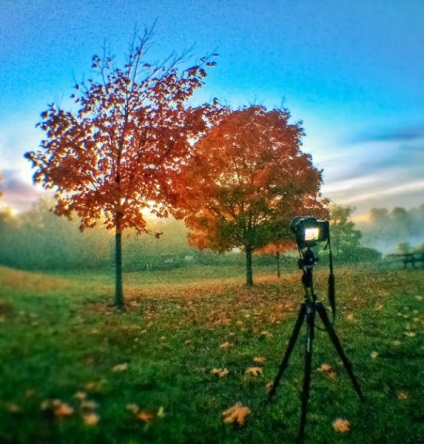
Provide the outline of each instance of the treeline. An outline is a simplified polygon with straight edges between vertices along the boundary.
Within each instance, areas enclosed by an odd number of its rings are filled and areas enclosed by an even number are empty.
[[[35,204],[31,210],[14,216],[6,209],[0,210],[0,264],[14,268],[29,270],[105,270],[109,271],[113,268],[114,242],[113,232],[106,230],[101,226],[80,231],[78,220],[70,221],[63,217],[56,216],[51,210],[54,206],[54,202],[43,198]],[[231,265],[244,266],[244,252],[234,253],[218,254],[211,251],[194,248],[187,242],[187,228],[182,220],[149,218],[149,234],[138,235],[134,232],[128,230],[123,239],[123,269],[127,272],[147,270],[161,270],[186,266],[193,264],[216,265]],[[378,226],[370,222],[366,235],[362,233],[351,220],[353,208],[334,205],[331,209],[331,236],[334,256],[338,264],[353,264],[375,262],[381,258],[381,254],[368,239],[372,232],[371,227],[377,230]],[[254,265],[277,265],[277,258],[283,268],[292,268],[296,266],[297,252],[284,250],[279,255],[277,250],[254,255]],[[326,263],[328,251],[320,251],[321,263]],[[319,245],[316,249],[321,250],[325,245]]]
[[[42,199],[35,204],[32,210],[16,215],[6,209],[0,210],[0,265],[26,270],[111,270],[114,266],[113,260],[114,248],[113,232],[108,231],[101,227],[96,227],[80,232],[78,220],[70,221],[63,217],[56,216],[50,209],[55,205],[51,200]],[[149,228],[151,233],[139,235],[128,230],[123,239],[123,268],[126,272],[146,270],[161,270],[189,265],[193,263],[209,265],[226,265],[231,264],[243,266],[244,256],[236,253],[222,255],[208,251],[201,251],[190,246],[187,240],[185,222],[172,219],[150,219]],[[272,257],[266,256],[255,259],[256,264],[272,264]]]
[[[362,233],[361,244],[374,248],[380,251],[384,254],[393,253],[402,253],[418,251],[424,251],[424,203],[418,207],[407,210],[401,207],[397,207],[391,210],[384,208],[373,208],[370,213],[370,218],[368,222],[357,223]]]

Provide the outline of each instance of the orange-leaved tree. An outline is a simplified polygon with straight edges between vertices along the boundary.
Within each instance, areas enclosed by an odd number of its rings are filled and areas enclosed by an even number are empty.
[[[192,188],[186,193],[191,202],[191,210],[186,218],[190,242],[200,248],[207,248],[222,252],[238,247],[244,250],[246,259],[246,286],[253,286],[252,252],[271,243],[279,243],[293,238],[290,228],[290,219],[298,214],[326,215],[325,206],[320,194],[322,180],[321,171],[315,168],[310,155],[302,152],[300,148],[304,132],[300,123],[289,123],[290,115],[288,109],[274,109],[270,111],[261,106],[250,106],[227,113],[196,145],[196,149],[189,166],[192,173]]]
[[[80,228],[93,227],[99,220],[109,229],[115,229],[116,246],[115,250],[116,276],[115,305],[122,307],[124,303],[122,276],[122,232],[129,227],[140,233],[149,231],[142,210],[147,208],[157,216],[164,217],[173,212],[179,193],[184,190],[184,179],[181,173],[181,167],[189,153],[192,145],[207,128],[209,119],[214,113],[215,105],[189,106],[188,99],[203,85],[207,67],[215,65],[210,57],[201,59],[197,65],[182,69],[183,57],[170,58],[159,64],[146,63],[145,50],[152,33],[148,31],[134,40],[125,64],[121,67],[109,56],[93,56],[92,67],[97,73],[96,77],[76,86],[76,93],[70,96],[75,100],[77,111],[66,111],[53,104],[42,114],[39,125],[47,134],[38,151],[26,153],[36,171],[33,178],[36,183],[42,183],[45,188],[55,190],[56,205],[55,214],[70,217],[75,214],[80,218]]]

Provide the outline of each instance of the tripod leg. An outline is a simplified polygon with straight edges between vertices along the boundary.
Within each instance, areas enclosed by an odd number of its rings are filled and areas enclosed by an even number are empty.
[[[297,321],[293,329],[291,337],[286,352],[282,361],[280,365],[278,373],[274,381],[268,397],[269,402],[275,394],[278,385],[288,364],[290,356],[294,348],[301,327],[306,313],[306,305],[307,304],[303,303],[300,308]]]
[[[358,382],[353,373],[352,366],[343,350],[340,342],[335,332],[334,328],[329,319],[327,312],[325,308],[321,303],[316,303],[317,310],[328,333],[342,361],[347,372],[358,395],[362,402],[364,402],[364,398],[360,387]]]
[[[303,383],[301,413],[301,418],[299,430],[299,442],[303,442],[305,430],[307,412],[307,408],[310,392],[310,386],[312,362],[313,345],[315,334],[315,309],[313,304],[309,304],[307,308],[306,318],[307,320],[307,339],[305,355],[304,379]]]

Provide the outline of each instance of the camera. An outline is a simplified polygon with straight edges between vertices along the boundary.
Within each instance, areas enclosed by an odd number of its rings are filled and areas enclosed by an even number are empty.
[[[295,234],[297,243],[299,248],[311,247],[316,245],[316,242],[327,241],[329,237],[329,221],[317,220],[316,218],[309,216],[297,216],[292,219],[290,226],[293,233]]]

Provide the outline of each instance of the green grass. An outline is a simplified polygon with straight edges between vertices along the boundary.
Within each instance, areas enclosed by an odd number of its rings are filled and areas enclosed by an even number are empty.
[[[0,442],[5,443],[249,443],[295,443],[299,427],[300,393],[303,375],[304,327],[273,402],[268,405],[266,384],[274,379],[289,339],[303,295],[299,271],[290,272],[280,279],[274,278],[272,270],[264,268],[256,272],[256,287],[247,290],[243,285],[243,270],[199,266],[163,272],[129,273],[125,275],[127,310],[122,313],[112,309],[113,274],[36,274],[0,268]],[[360,402],[326,333],[317,330],[314,352],[310,403],[307,416],[306,443],[424,443],[424,353],[423,338],[424,270],[379,271],[341,268],[336,271],[338,310],[336,330],[366,397],[364,405]],[[224,424],[222,412],[239,402],[251,410],[244,425]],[[322,301],[326,303],[326,271],[316,268],[315,287]],[[334,431],[332,424],[336,418],[348,419],[351,431],[344,433]],[[263,373],[258,376],[246,375],[246,368],[261,367]],[[230,373],[221,378],[210,371],[215,368],[227,368]],[[316,370],[323,364],[330,364],[335,376]],[[60,415],[60,406],[65,404],[73,409],[70,415]],[[98,418],[97,424],[85,424],[84,418]],[[264,364],[254,363],[254,357],[265,357]],[[135,404],[141,417],[134,413]],[[221,348],[227,342],[233,346]]]

